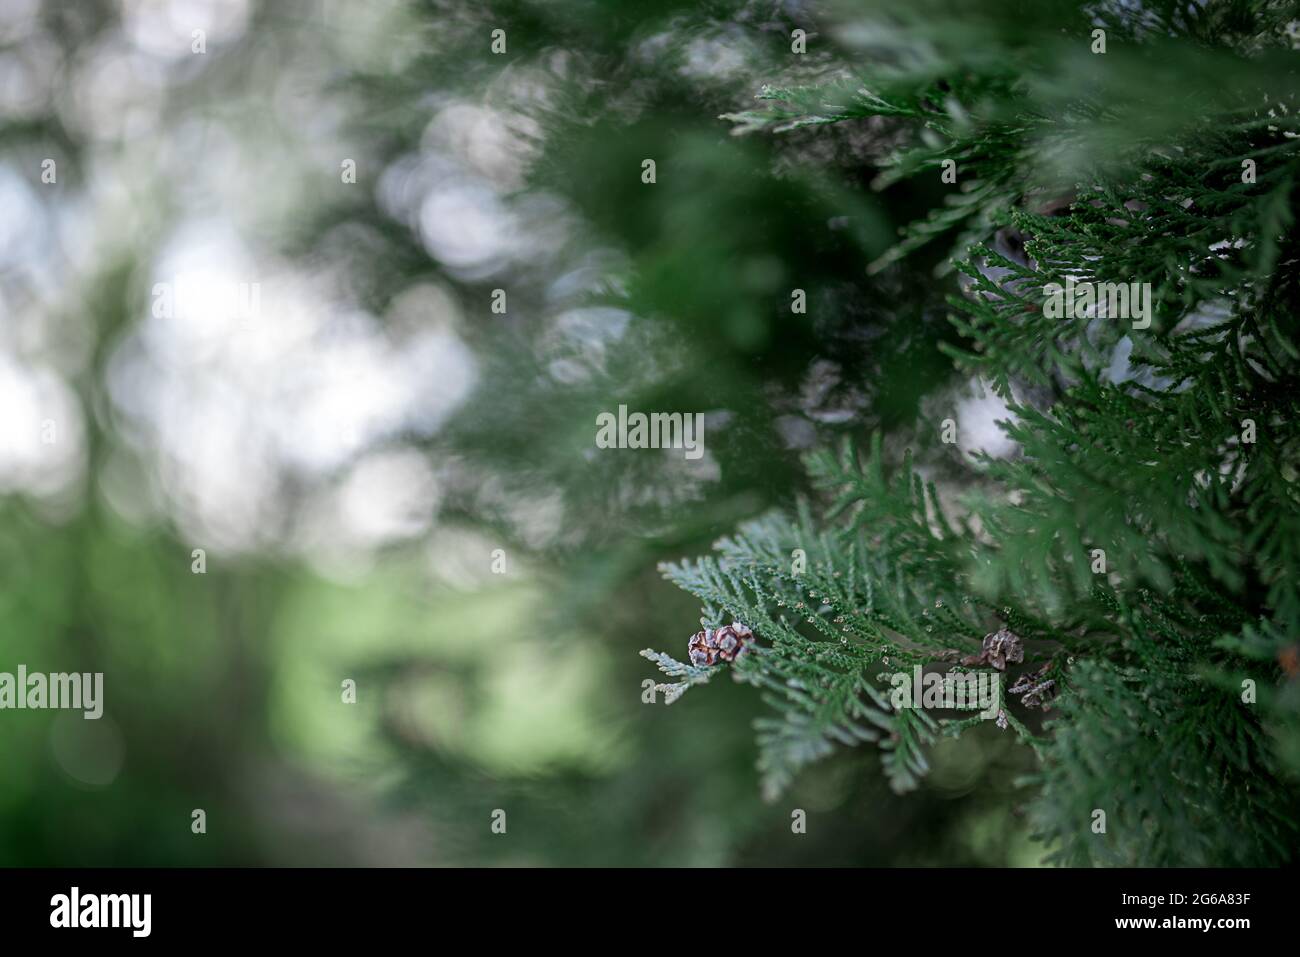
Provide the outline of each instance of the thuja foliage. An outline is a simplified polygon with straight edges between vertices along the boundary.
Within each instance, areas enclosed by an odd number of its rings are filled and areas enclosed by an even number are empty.
[[[770,712],[756,723],[765,790],[777,795],[803,767],[843,747],[875,746],[897,791],[921,786],[936,737],[991,729],[981,718],[941,720],[921,709],[894,708],[882,673],[976,667],[983,637],[1006,628],[1024,644],[1024,662],[1007,666],[1004,729],[1033,750],[1037,771],[1026,780],[1033,822],[1050,860],[1067,864],[1275,864],[1296,859],[1300,744],[1300,372],[1300,237],[1292,213],[1300,171],[1299,14],[1292,3],[1254,2],[953,4],[924,0],[876,14],[849,13],[834,22],[839,54],[811,83],[775,79],[759,93],[759,109],[728,116],[741,134],[778,136],[835,124],[867,124],[877,135],[875,189],[907,182],[945,183],[947,193],[868,269],[879,272],[935,243],[952,252],[935,281],[946,283],[959,343],[947,350],[957,369],[979,379],[1007,403],[1012,456],[974,455],[958,488],[928,478],[959,454],[941,441],[942,407],[906,435],[878,435],[806,457],[815,498],[745,525],[716,544],[714,554],[663,566],[666,577],[702,600],[705,628],[742,621],[758,638],[734,663],[700,667],[646,650],[670,680],[661,685],[669,701],[725,672],[761,689]],[[1153,309],[1147,328],[1100,308],[1055,318],[1043,307],[1051,289],[1067,282],[1150,283]]]

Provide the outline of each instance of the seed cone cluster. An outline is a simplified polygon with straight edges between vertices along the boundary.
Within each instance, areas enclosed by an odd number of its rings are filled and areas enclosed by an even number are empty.
[[[712,666],[719,661],[732,662],[742,653],[753,638],[753,631],[738,621],[715,630],[708,629],[698,632],[691,638],[688,646],[690,662],[696,666]]]

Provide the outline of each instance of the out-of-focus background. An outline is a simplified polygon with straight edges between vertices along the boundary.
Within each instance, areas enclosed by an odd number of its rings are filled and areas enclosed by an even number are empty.
[[[59,711],[0,711],[0,865],[532,865],[1029,864],[1037,861],[1011,780],[1030,758],[991,726],[938,747],[928,783],[904,798],[888,790],[874,753],[846,752],[812,768],[775,803],[760,798],[751,723],[762,709],[755,689],[726,682],[671,706],[643,704],[644,647],[684,649],[700,618],[697,603],[659,578],[656,562],[698,553],[744,518],[794,503],[804,488],[799,453],[842,436],[909,428],[928,394],[963,385],[950,380],[939,250],[868,278],[865,267],[934,196],[871,189],[872,122],[740,138],[719,114],[750,108],[763,82],[813,80],[833,71],[839,11],[800,2],[374,0],[4,0],[0,5],[0,671],[103,671],[106,703],[101,721]],[[706,413],[706,455],[595,449],[595,416],[618,407]],[[809,290],[808,314],[791,315],[790,288]],[[792,29],[808,31],[809,53],[791,55]],[[793,808],[808,812],[807,834],[791,833]],[[207,834],[191,833],[191,812],[206,811]],[[507,811],[507,834],[491,832],[493,810]],[[641,182],[645,158],[656,160],[656,183]]]

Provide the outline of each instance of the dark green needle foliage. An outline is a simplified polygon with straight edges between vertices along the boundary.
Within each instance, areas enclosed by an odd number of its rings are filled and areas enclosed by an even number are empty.
[[[1292,212],[1300,166],[1300,12],[1289,2],[963,4],[926,0],[905,4],[845,4],[829,18],[840,58],[817,83],[794,85],[775,75],[752,110],[729,115],[741,133],[767,137],[814,136],[840,125],[867,124],[878,133],[874,186],[886,194],[911,184],[933,200],[869,268],[879,272],[937,245],[950,259],[938,268],[958,336],[943,347],[958,371],[980,378],[1006,402],[1013,456],[975,454],[956,490],[927,478],[951,476],[956,449],[941,440],[941,405],[914,430],[806,456],[815,493],[793,518],[777,514],[743,526],[708,557],[664,565],[665,576],[703,601],[706,628],[739,619],[757,632],[758,646],[732,663],[694,668],[653,652],[673,697],[725,670],[762,689],[772,713],[758,722],[760,765],[769,792],[779,793],[803,767],[841,747],[878,746],[896,790],[923,787],[927,750],[939,733],[965,734],[980,720],[934,722],[921,710],[893,709],[879,675],[979,654],[982,637],[1005,626],[1024,642],[1025,658],[1004,675],[1054,682],[1046,699],[1007,695],[1005,731],[1032,749],[1037,770],[1020,782],[1031,796],[1030,817],[1050,859],[1063,864],[1254,865],[1295,861],[1300,744],[1300,487],[1300,353],[1297,349],[1300,240]],[[1150,284],[1150,325],[1095,310],[1070,318],[1045,309],[1048,293],[1066,281]],[[941,178],[947,160],[955,161],[955,183]]]

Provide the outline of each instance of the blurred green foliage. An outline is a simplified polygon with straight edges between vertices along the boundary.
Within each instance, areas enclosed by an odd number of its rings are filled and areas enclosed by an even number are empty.
[[[941,268],[957,238],[994,226],[982,213],[869,275],[904,226],[943,202],[938,183],[876,182],[897,132],[873,120],[741,138],[720,114],[753,110],[764,82],[796,89],[839,76],[842,56],[865,56],[928,21],[940,37],[918,31],[899,83],[930,83],[939,54],[969,58],[1032,40],[1078,4],[973,4],[959,21],[948,4],[591,0],[351,4],[297,0],[251,5],[243,28],[212,44],[207,62],[149,60],[114,3],[46,3],[0,43],[4,57],[37,49],[52,92],[38,111],[0,116],[0,159],[53,213],[63,194],[39,193],[39,158],[58,156],[63,188],[88,201],[57,208],[86,222],[43,260],[72,298],[41,298],[6,260],[6,315],[76,332],[42,358],[64,372],[84,418],[85,467],[66,508],[0,484],[0,669],[104,671],[108,714],[99,724],[52,712],[0,713],[0,865],[376,864],[381,865],[1035,865],[1018,777],[1033,760],[992,726],[937,745],[926,786],[904,799],[891,792],[872,754],[843,753],[805,773],[776,804],[761,801],[751,722],[761,709],[753,689],[728,682],[667,709],[642,703],[643,646],[685,650],[699,606],[655,573],[657,562],[700,552],[738,523],[810,492],[799,454],[843,437],[914,429],[927,398],[959,381],[942,347],[964,344],[945,317],[956,279]],[[176,463],[113,394],[114,382],[158,371],[135,357],[154,264],[187,203],[235,221],[253,248],[310,275],[325,274],[387,334],[448,326],[470,348],[477,375],[472,393],[437,430],[394,429],[374,446],[418,450],[442,481],[436,517],[420,536],[376,546],[342,573],[284,543],[310,520],[311,488],[294,473],[254,549],[210,547],[206,575],[192,575],[191,489],[150,480]],[[433,255],[419,213],[424,192],[466,174],[432,148],[434,120],[465,104],[492,116],[509,135],[466,148],[492,173],[492,202],[519,214],[504,231],[528,250],[491,267],[464,268]],[[710,472],[684,473],[662,456],[590,455],[596,413],[618,406],[710,412]],[[1141,63],[1112,77],[1133,98],[1223,95],[1211,72],[1180,63],[1157,84]],[[90,92],[117,88],[88,66],[105,51],[144,75],[107,107]],[[1095,84],[1080,58],[1061,58],[1047,99]],[[454,319],[393,308],[405,292],[436,288]],[[104,133],[70,103],[113,117],[149,116],[156,125]],[[1070,153],[1043,153],[1044,181],[1068,178]],[[810,31],[809,57],[790,57],[793,27]],[[357,159],[357,186],[339,188],[340,158]],[[94,184],[117,176],[126,195],[104,201]],[[122,485],[154,506],[124,515]],[[492,289],[509,290],[509,314],[490,313]],[[808,291],[808,314],[790,314],[793,286]],[[791,834],[791,809],[808,810],[808,834]],[[190,834],[192,809],[207,810],[208,834]],[[505,576],[488,573],[494,548],[509,556]],[[507,54],[490,54],[491,29],[507,33]],[[488,829],[495,808],[509,814],[505,837]],[[341,703],[340,681],[357,681],[357,705]],[[657,160],[653,187],[639,179],[645,157]],[[468,573],[431,574],[447,562]]]

